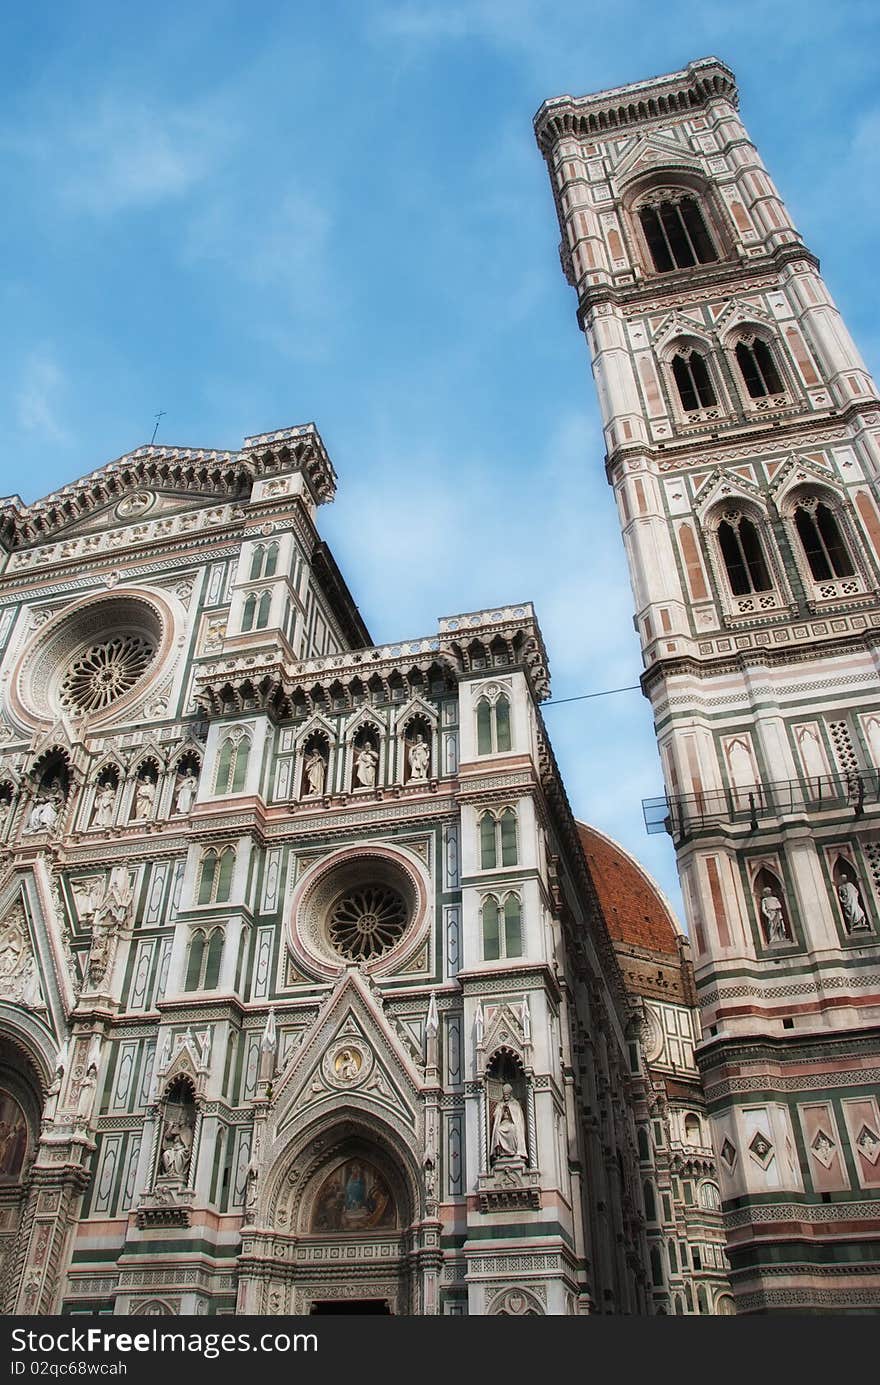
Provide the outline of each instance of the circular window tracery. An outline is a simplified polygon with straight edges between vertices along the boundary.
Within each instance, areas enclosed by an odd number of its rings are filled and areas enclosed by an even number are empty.
[[[408,910],[405,902],[399,893],[388,885],[365,885],[347,890],[331,908],[328,924],[328,936],[333,947],[342,955],[355,960],[374,958],[389,950],[402,936],[408,921]]]
[[[74,660],[64,677],[59,688],[59,701],[64,708],[84,712],[101,710],[131,690],[148,669],[154,658],[156,650],[155,643],[142,635],[128,634],[113,637],[97,643]]]

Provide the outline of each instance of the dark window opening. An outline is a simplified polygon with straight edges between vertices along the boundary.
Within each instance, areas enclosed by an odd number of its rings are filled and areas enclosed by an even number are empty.
[[[732,593],[737,596],[771,590],[772,586],[755,525],[746,516],[739,516],[732,520],[723,520],[717,533]]]
[[[656,271],[661,273],[715,261],[719,259],[706,227],[701,210],[693,198],[684,197],[675,201],[665,200],[655,205],[642,207],[638,212]]]
[[[717,401],[704,358],[696,352],[692,352],[686,357],[677,354],[673,359],[672,366],[674,376],[683,408],[688,412],[715,405]]]
[[[783,386],[768,346],[760,339],[756,339],[750,344],[741,341],[737,344],[735,354],[749,395],[754,399],[783,393]]]
[[[795,525],[814,579],[820,581],[853,576],[854,570],[841,535],[834,515],[826,505],[819,502],[806,505],[799,505],[795,511]]]

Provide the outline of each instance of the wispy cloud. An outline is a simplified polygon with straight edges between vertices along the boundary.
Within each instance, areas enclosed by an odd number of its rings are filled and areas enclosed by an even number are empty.
[[[39,435],[55,443],[67,442],[70,435],[60,419],[68,380],[49,348],[40,348],[32,351],[25,357],[15,400],[17,422],[23,432]]]

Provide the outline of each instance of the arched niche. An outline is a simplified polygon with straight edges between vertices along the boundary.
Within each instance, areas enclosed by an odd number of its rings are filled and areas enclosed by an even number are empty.
[[[386,1174],[374,1159],[355,1150],[342,1152],[334,1161],[332,1166],[319,1173],[304,1203],[301,1224],[302,1233],[315,1235],[362,1235],[371,1231],[394,1231],[399,1229],[399,1217],[396,1202]]]

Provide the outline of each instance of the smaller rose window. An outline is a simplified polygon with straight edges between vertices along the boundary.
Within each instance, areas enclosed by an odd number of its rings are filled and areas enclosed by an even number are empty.
[[[363,959],[369,960],[389,950],[402,936],[408,921],[408,909],[401,895],[387,885],[366,885],[353,888],[340,896],[331,908],[328,925],[328,934],[331,944],[340,954],[356,960]]]
[[[59,699],[64,708],[81,712],[92,712],[101,710],[125,694],[139,681],[153,660],[157,648],[151,641],[138,634],[122,634],[97,643],[73,661],[60,686]]]

